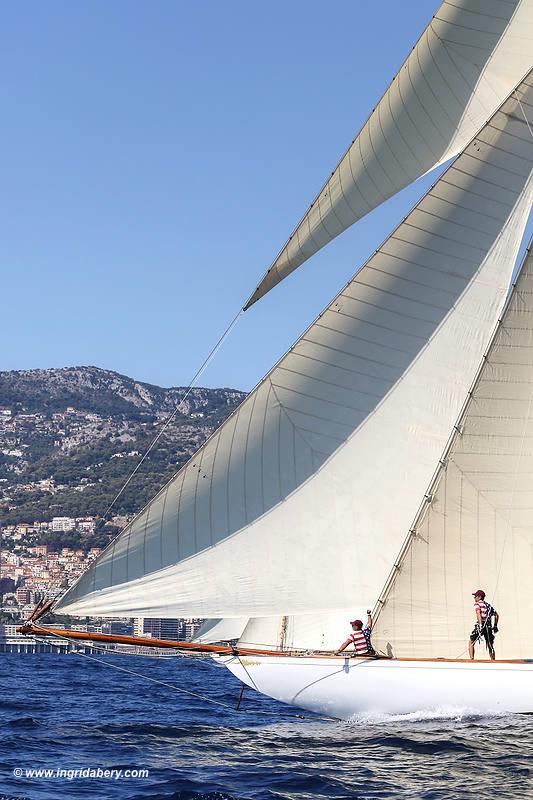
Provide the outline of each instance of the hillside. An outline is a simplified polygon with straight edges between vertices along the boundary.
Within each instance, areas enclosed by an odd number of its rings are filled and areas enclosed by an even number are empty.
[[[114,372],[93,367],[75,367],[60,369],[0,372],[0,525],[50,520],[54,516],[102,515],[158,431],[184,396],[184,388],[167,389],[137,381]],[[191,393],[114,508],[113,514],[130,515],[139,509],[233,410],[244,398],[244,393],[235,390],[196,388]]]

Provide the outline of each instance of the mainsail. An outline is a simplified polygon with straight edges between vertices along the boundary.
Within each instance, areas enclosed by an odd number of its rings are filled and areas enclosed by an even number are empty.
[[[531,68],[533,45],[533,0],[444,0],[388,88],[301,220],[247,303],[247,309],[284,278],[343,231],[384,201],[433,168],[459,153]]]
[[[383,651],[399,656],[464,657],[468,636],[474,621],[472,592],[481,587],[501,615],[503,635],[496,643],[498,658],[531,658],[533,651],[533,601],[530,590],[533,567],[533,256],[530,252],[525,261],[472,392],[469,402],[428,504],[415,525],[378,619],[375,641]]]
[[[436,465],[502,307],[532,201],[533,123],[533,83],[529,75],[387,240],[235,412],[62,598],[56,609],[72,614],[231,617],[294,614],[373,603],[377,587],[382,585]]]

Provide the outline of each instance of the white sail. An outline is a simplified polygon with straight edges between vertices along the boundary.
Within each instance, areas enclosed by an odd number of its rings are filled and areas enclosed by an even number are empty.
[[[285,626],[286,617],[282,616],[269,616],[265,617],[250,618],[238,641],[239,646],[255,648],[274,649],[283,649],[286,647]]]
[[[375,641],[384,650],[399,656],[457,657],[465,654],[468,638],[475,621],[472,592],[482,587],[501,616],[501,633],[496,640],[497,658],[531,658],[533,654],[533,600],[530,589],[533,566],[533,257],[531,253],[526,259],[473,391],[465,414],[430,503],[418,524],[403,558],[378,620]]]
[[[346,609],[325,613],[290,615],[279,617],[258,617],[250,619],[240,636],[238,645],[268,649],[333,650],[338,648],[344,642],[351,631],[349,621],[359,617],[366,623],[366,614],[362,611],[358,612],[351,607]]]
[[[331,610],[371,604],[388,571],[436,465],[503,304],[532,200],[533,139],[523,114],[533,120],[533,84],[527,79],[359,272],[235,412],[127,528],[61,600],[57,609],[75,614],[159,616],[249,617]]]
[[[245,307],[249,307],[306,260],[359,219],[420,176],[459,153],[533,66],[533,0],[444,0],[372,113],[324,185],[253,294]]]
[[[210,619],[205,621],[190,641],[198,643],[204,643],[225,642],[239,639],[243,633],[248,622],[247,616],[238,618],[218,619]]]

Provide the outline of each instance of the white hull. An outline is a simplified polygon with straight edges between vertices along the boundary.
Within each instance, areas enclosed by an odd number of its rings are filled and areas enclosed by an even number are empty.
[[[358,659],[339,657],[282,657],[278,656],[240,657],[217,656],[216,660],[224,665],[240,680],[261,693],[293,706],[339,719],[347,719],[362,713],[402,714],[442,707],[459,707],[481,712],[506,712],[533,713],[533,662],[496,662],[389,660]]]

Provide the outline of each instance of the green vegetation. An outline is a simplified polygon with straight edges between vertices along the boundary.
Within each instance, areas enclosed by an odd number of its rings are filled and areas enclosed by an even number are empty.
[[[0,406],[14,412],[15,421],[0,428],[0,465],[0,525],[49,521],[55,516],[102,516],[133,470],[165,420],[183,395],[183,389],[166,389],[139,383],[115,373],[90,367],[59,370],[41,370],[0,373]],[[193,389],[185,407],[174,419],[113,507],[113,514],[132,515],[141,509],[188,459],[197,448],[243,399],[244,394],[226,389]],[[99,526],[93,536],[72,532],[65,534],[47,534],[42,541],[55,549],[68,546],[84,549],[105,546],[113,533],[108,527]]]
[[[0,611],[0,625],[4,625],[19,624],[21,623],[21,619],[19,615],[7,612]]]

